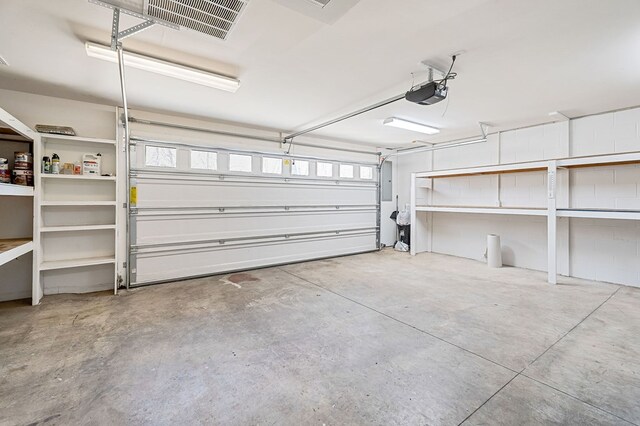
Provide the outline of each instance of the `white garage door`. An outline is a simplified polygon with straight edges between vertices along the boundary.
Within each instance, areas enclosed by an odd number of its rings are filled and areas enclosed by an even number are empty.
[[[305,260],[371,251],[377,248],[377,216],[378,212],[377,171],[375,164],[341,162],[318,158],[289,156],[275,153],[253,152],[161,142],[133,140],[132,165],[130,183],[132,198],[130,214],[130,286],[140,285]]]

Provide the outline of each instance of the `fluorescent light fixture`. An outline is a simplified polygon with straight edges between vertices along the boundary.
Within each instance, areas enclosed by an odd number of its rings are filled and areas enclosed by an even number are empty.
[[[125,51],[123,53],[125,66],[127,66],[162,75],[210,87],[231,92],[236,92],[240,85],[240,81],[229,77],[188,67],[162,60]],[[94,43],[86,42],[85,45],[87,56],[115,63],[118,63],[117,52],[110,49],[109,47]]]
[[[399,128],[431,135],[439,133],[440,131],[439,129],[426,125],[405,120],[393,117],[384,120],[382,124],[386,125]]]

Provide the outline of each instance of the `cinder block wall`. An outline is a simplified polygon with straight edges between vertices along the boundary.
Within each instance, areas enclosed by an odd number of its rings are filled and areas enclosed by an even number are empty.
[[[499,164],[601,154],[640,151],[640,107],[562,122],[548,124],[491,135],[487,143],[398,157],[396,162],[399,182],[408,181],[410,172]],[[558,269],[561,274],[640,287],[640,222],[623,220],[567,219],[561,218],[558,227]],[[546,267],[546,218],[540,217],[436,213],[431,215],[420,214],[418,220],[433,220],[432,247],[435,252],[481,260],[485,249],[487,233],[501,234],[504,264],[545,271]],[[546,207],[546,172],[532,172],[491,176],[476,176],[435,180],[433,205],[449,206]],[[558,207],[640,210],[640,165],[576,169],[560,172],[558,182]],[[409,202],[409,188],[399,187],[400,203]]]

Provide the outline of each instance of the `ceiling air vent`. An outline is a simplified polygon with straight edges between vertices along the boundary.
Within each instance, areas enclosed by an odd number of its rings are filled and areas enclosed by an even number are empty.
[[[145,0],[145,12],[148,16],[156,18],[204,33],[220,39],[225,40],[246,7],[249,0]]]

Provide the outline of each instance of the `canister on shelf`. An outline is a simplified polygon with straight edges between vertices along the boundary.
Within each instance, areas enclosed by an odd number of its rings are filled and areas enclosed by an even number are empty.
[[[52,156],[51,173],[54,174],[59,174],[60,172],[60,159],[59,157],[55,152]]]
[[[81,175],[82,173],[82,165],[80,162],[76,162],[74,165],[73,175]]]
[[[23,170],[33,170],[33,157],[31,153],[25,152],[15,152],[14,169]]]
[[[4,158],[0,158],[0,182],[3,183],[10,183],[11,181],[11,177],[8,166],[8,159]]]
[[[13,175],[13,183],[17,185],[32,186],[34,185],[34,175],[32,170],[26,170],[14,169],[12,173]]]

